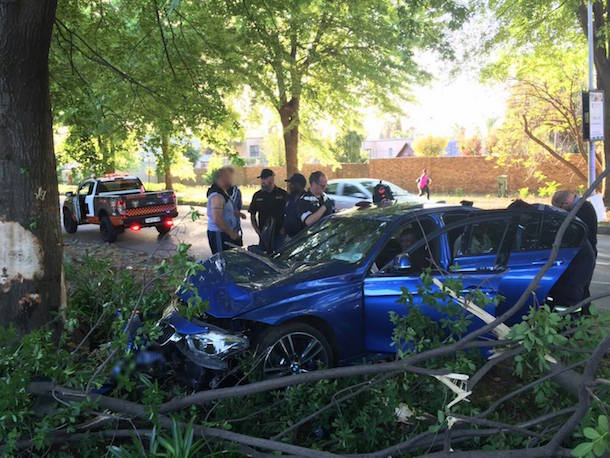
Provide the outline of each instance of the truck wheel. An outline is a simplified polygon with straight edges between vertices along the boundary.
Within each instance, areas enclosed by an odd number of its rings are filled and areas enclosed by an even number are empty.
[[[63,222],[64,228],[66,232],[71,234],[76,232],[78,227],[78,222],[74,221],[72,213],[69,209],[65,208],[63,210]]]
[[[100,231],[102,238],[105,242],[112,243],[116,241],[117,235],[118,233],[116,229],[112,224],[108,216],[103,215],[100,219]]]
[[[168,233],[171,229],[171,226],[168,226],[164,224],[159,224],[155,226],[159,234],[164,234]]]
[[[296,374],[324,368],[331,368],[334,364],[334,355],[332,347],[325,335],[312,326],[305,323],[294,322],[277,327],[272,327],[263,332],[258,339],[258,350],[263,352],[262,374],[263,378],[272,378]]]

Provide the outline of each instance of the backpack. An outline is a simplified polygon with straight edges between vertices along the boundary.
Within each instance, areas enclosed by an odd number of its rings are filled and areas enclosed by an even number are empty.
[[[380,181],[374,188],[372,198],[374,204],[378,204],[387,201],[393,201],[394,197],[390,187],[386,184],[385,184]]]

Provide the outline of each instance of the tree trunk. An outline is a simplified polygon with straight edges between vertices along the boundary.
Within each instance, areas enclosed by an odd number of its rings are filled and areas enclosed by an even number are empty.
[[[0,291],[0,326],[14,325],[21,334],[51,322],[65,302],[62,273],[62,236],[59,221],[59,202],[49,89],[48,54],[57,0],[28,0],[10,1],[0,0],[0,184]]]
[[[283,134],[285,150],[287,174],[288,177],[297,172],[298,172],[298,139],[299,117],[299,97],[294,97],[288,102],[287,102],[280,108],[279,113],[283,128]]]
[[[173,185],[171,173],[171,160],[169,148],[169,133],[162,133],[161,136],[162,163],[166,189],[171,190],[173,189]]]

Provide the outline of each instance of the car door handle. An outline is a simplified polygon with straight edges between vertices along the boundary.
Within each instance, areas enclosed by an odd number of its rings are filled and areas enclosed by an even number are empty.
[[[490,288],[473,286],[469,286],[461,290],[460,293],[463,295],[471,294],[473,291],[478,290],[483,293],[488,295],[492,295],[496,292],[494,290]]]
[[[542,260],[531,261],[531,265],[538,266],[543,266],[547,263],[548,259],[540,259]],[[554,266],[561,266],[564,262],[564,260],[555,260],[553,263]]]

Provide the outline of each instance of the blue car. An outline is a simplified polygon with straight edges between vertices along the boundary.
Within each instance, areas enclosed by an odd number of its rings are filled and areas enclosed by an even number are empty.
[[[373,208],[339,213],[304,231],[274,256],[266,258],[244,250],[230,250],[205,260],[205,270],[189,280],[209,306],[205,321],[188,321],[180,317],[172,307],[166,310],[163,322],[170,327],[166,341],[176,344],[189,361],[204,369],[227,370],[232,358],[247,348],[259,348],[265,377],[281,376],[359,361],[371,355],[393,355],[396,350],[392,343],[393,326],[389,313],[406,314],[408,307],[398,302],[404,288],[414,295],[414,304],[430,317],[441,319],[440,311],[423,303],[418,294],[423,269],[429,269],[439,280],[460,277],[465,293],[477,288],[491,298],[502,296],[499,305],[489,304],[486,311],[496,316],[513,305],[549,257],[556,232],[567,215],[565,211],[542,205],[516,209],[483,210],[466,206],[393,206],[385,208]],[[566,289],[573,290],[567,270],[585,243],[586,225],[577,219],[570,224],[554,264],[544,276],[531,300],[513,320],[518,320],[527,309]],[[483,326],[483,322],[475,317],[472,327]],[[191,293],[184,292],[181,298],[186,301]]]

